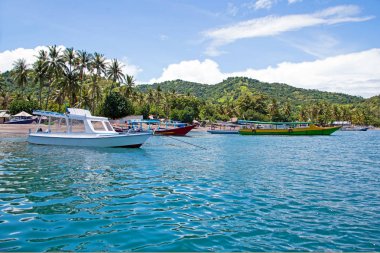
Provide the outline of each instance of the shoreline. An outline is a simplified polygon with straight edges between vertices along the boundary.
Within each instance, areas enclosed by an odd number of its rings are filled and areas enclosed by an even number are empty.
[[[0,124],[0,136],[7,135],[7,134],[12,135],[24,135],[26,136],[29,132],[29,130],[33,131],[36,127],[36,124]],[[190,131],[195,132],[207,132],[208,129],[209,131],[209,127],[199,127],[192,130]],[[372,128],[374,129],[369,129],[369,131],[380,131],[380,128]]]

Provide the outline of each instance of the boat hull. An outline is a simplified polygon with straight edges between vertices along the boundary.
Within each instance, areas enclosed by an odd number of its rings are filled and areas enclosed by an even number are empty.
[[[36,119],[25,119],[23,120],[17,120],[13,121],[11,120],[4,123],[5,124],[30,124],[37,121]]]
[[[28,142],[33,144],[48,145],[78,146],[83,147],[119,147],[134,148],[138,148],[152,135],[151,133],[131,134],[107,135],[62,135],[43,133],[36,133],[34,134],[30,134],[28,138]]]
[[[314,126],[312,127],[305,128],[283,129],[243,129],[239,130],[239,134],[244,135],[330,135],[339,129],[341,127],[320,127]]]
[[[237,130],[209,130],[206,132],[213,134],[239,134],[239,131]]]
[[[180,136],[184,136],[194,128],[197,126],[195,125],[192,125],[188,126],[176,128],[166,129],[159,130],[155,130],[154,134],[157,135],[167,135]]]

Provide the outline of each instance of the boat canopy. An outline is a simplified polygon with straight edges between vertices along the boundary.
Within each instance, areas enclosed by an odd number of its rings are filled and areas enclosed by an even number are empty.
[[[238,120],[238,123],[241,124],[261,124],[280,125],[291,125],[308,124],[313,124],[313,122],[272,122],[258,121],[242,120]]]
[[[33,114],[36,115],[49,117],[62,118],[76,119],[81,120],[85,119],[92,120],[97,120],[101,121],[108,120],[108,118],[102,117],[92,116],[90,112],[91,111],[81,109],[73,108],[67,108],[67,113],[64,113],[66,114],[49,111],[37,110],[33,111]]]
[[[147,120],[135,119],[131,119],[127,121],[129,125],[130,124],[138,124],[142,123],[147,124],[159,124],[160,122],[160,120],[152,119]]]

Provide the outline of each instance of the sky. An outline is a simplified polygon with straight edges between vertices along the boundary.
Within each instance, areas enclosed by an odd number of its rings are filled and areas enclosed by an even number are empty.
[[[0,72],[10,70],[15,60],[23,57],[30,65],[34,62],[37,51],[51,45],[55,45],[104,54],[108,58],[116,58],[123,63],[126,74],[133,75],[138,83],[151,83],[179,79],[213,85],[231,76],[244,76],[267,82],[279,82],[302,88],[338,92],[365,97],[380,95],[380,0],[185,0],[7,0],[0,0]]]

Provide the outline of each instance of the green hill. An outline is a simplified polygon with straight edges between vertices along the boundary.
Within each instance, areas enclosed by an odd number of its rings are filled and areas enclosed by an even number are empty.
[[[293,87],[289,85],[280,83],[265,83],[254,79],[243,77],[231,77],[218,84],[210,85],[184,81],[182,80],[168,81],[151,85],[138,85],[136,88],[145,93],[148,89],[156,89],[159,85],[162,91],[170,92],[174,92],[182,94],[190,94],[202,99],[219,99],[226,95],[230,94],[236,98],[240,96],[242,92],[248,90],[252,93],[265,95],[271,98],[275,98],[277,101],[282,102],[289,100],[295,105],[315,102],[323,100],[330,103],[343,104],[351,104],[360,103],[366,101],[362,97],[354,96],[345,94],[298,88]]]

